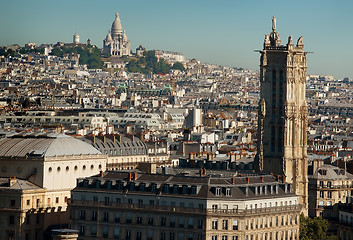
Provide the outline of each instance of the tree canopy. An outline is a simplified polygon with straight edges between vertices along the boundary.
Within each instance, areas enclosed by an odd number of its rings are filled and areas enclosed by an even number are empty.
[[[51,51],[51,55],[54,55],[59,57],[63,57],[64,54],[69,53],[75,53],[80,54],[79,63],[80,64],[87,64],[87,67],[93,69],[101,68],[103,67],[103,63],[101,59],[100,50],[97,48],[91,45],[86,45],[88,46],[68,46],[56,47]]]
[[[185,68],[183,64],[179,62],[177,62],[173,64],[172,69],[180,70],[181,71],[185,71]]]
[[[164,74],[169,73],[169,72],[172,67],[171,65],[166,62],[163,58],[158,59],[155,55],[155,51],[151,50],[149,51],[145,51],[144,56],[142,56],[138,58],[130,60],[130,61],[127,65],[127,70],[130,72],[138,72],[146,74],[148,74],[152,73],[157,74],[159,73]],[[175,69],[177,69],[181,67],[177,64]],[[185,68],[184,70],[181,71],[185,71]]]
[[[327,235],[328,225],[328,221],[325,219],[321,217],[309,218],[311,217],[304,217],[302,214],[300,217],[300,239],[303,240],[319,240],[317,239],[324,240],[337,240],[337,236],[331,236]]]

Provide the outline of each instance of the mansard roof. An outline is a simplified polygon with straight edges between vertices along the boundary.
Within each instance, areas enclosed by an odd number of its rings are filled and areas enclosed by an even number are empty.
[[[240,200],[291,197],[296,196],[292,190],[292,185],[282,181],[278,181],[275,177],[268,175],[241,176],[230,178],[203,176],[188,176],[178,175],[154,174],[120,171],[108,171],[99,175],[83,179],[78,179],[77,186],[74,190],[82,191],[86,191],[112,192],[130,194],[167,196],[174,197],[182,197],[207,199]]]

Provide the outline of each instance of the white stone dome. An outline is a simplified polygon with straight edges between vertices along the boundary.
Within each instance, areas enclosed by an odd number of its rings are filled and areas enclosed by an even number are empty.
[[[111,32],[113,36],[113,37],[117,35],[122,33],[122,28],[120,19],[119,14],[120,13],[116,13],[116,18],[112,25]]]

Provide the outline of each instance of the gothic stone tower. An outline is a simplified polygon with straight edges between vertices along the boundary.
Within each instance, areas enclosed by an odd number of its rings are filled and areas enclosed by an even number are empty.
[[[276,20],[273,16],[272,23],[272,31],[269,37],[267,34],[264,41],[264,49],[260,51],[261,55],[260,64],[260,96],[258,118],[258,137],[256,162],[257,170],[278,175],[284,175],[286,181],[292,183],[296,194],[299,195],[300,202],[303,206],[303,212],[307,214],[308,198],[307,163],[307,106],[305,98],[306,90],[306,75],[307,71],[306,54],[301,36],[294,47],[291,35],[286,45],[281,45],[281,41],[279,35],[276,31]]]

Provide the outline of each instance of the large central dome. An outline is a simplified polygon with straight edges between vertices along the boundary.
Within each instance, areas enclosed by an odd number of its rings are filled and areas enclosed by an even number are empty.
[[[120,13],[116,13],[116,18],[112,25],[111,32],[113,38],[119,34],[123,33],[122,32],[122,28],[120,19],[119,14]]]

